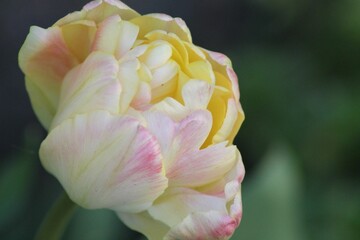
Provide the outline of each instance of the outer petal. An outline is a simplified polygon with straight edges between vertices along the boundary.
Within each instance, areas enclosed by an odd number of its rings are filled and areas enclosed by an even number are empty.
[[[102,21],[106,18],[113,15],[119,15],[122,19],[127,20],[134,18],[140,15],[135,11],[120,1],[116,0],[95,0],[85,5],[81,11],[77,11],[69,14],[63,18],[57,21],[54,25],[58,26],[62,26],[69,23],[80,20],[92,20],[98,23]]]
[[[133,118],[127,117],[114,116],[104,111],[99,111],[88,114],[78,115],[72,119],[67,120],[51,131],[42,144],[40,150],[40,158],[45,168],[57,177],[73,201],[86,208],[109,208],[117,211],[132,212],[139,212],[149,207],[152,203],[164,190],[167,186],[167,179],[163,176],[161,157],[159,146],[155,138]]]
[[[208,147],[204,149],[191,152],[178,158],[168,171],[167,176],[170,180],[172,186],[180,186],[195,187],[204,185],[222,178],[234,165],[236,161],[236,147],[234,146],[226,147],[226,142]]]
[[[86,18],[99,22],[110,16],[115,15],[119,15],[122,19],[127,20],[131,19],[140,15],[135,11],[122,2],[118,0],[96,0],[91,2],[84,6],[83,10],[86,11]]]
[[[162,222],[170,227],[174,227],[179,224],[189,215],[196,212],[201,212],[216,211],[225,214],[227,213],[226,206],[226,202],[224,198],[208,195],[203,194],[199,192],[190,189],[184,188],[171,188],[164,193],[161,197],[154,202],[153,206],[149,208],[149,212],[152,217]]]
[[[57,108],[60,92],[60,87],[66,73],[71,69],[78,64],[78,60],[72,54],[69,50],[63,38],[61,30],[57,27],[53,27],[46,30],[38,27],[33,26],[22,47],[19,53],[19,64],[21,69],[27,77],[28,81],[33,81],[27,84],[29,93],[34,109],[45,128],[48,128]],[[39,114],[42,108],[47,109],[47,117],[44,117],[44,114]],[[42,101],[38,101],[36,94],[42,94]],[[31,92],[35,89],[35,92]]]
[[[86,59],[84,63],[75,68],[66,75],[62,88],[58,110],[52,124],[53,128],[64,120],[72,117],[76,114],[86,113],[96,110],[106,110],[113,113],[117,113],[119,109],[119,103],[121,88],[118,76],[119,68],[117,62],[113,56],[99,52],[94,52]]]
[[[227,110],[225,118],[223,123],[221,127],[218,132],[214,135],[213,140],[214,143],[222,142],[228,140],[226,141],[232,142],[242,123],[244,119],[243,110],[239,111],[238,108],[237,104],[239,104],[232,98],[228,100],[227,106]]]
[[[213,211],[202,213],[194,213],[188,216],[182,223],[175,227],[165,236],[164,240],[175,240],[179,239],[184,240],[225,240],[230,238],[238,225],[236,220],[225,214],[219,212]]]
[[[130,228],[143,234],[147,237],[148,240],[162,240],[167,233],[170,229],[170,228],[163,223],[159,221],[156,220],[150,216],[148,212],[143,212],[141,213],[136,214],[122,213],[118,213],[118,215],[123,222]]]

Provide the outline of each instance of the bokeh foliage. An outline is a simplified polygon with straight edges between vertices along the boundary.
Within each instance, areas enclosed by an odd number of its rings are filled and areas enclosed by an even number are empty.
[[[159,0],[149,1],[127,0],[128,4],[143,13],[152,12],[164,12],[184,18],[192,31],[194,42],[201,46],[226,53],[233,61],[234,67],[239,76],[242,103],[247,118],[235,140],[242,153],[247,172],[242,188],[244,211],[242,223],[232,239],[269,240],[329,240],[358,239],[360,235],[360,73],[360,0],[242,0],[198,0],[171,1]],[[1,43],[5,47],[1,56],[0,70],[3,76],[0,95],[3,112],[1,118],[0,207],[0,239],[32,239],[40,222],[61,191],[58,182],[41,168],[37,154],[39,145],[45,134],[32,113],[24,88],[21,73],[17,67],[16,56],[31,24],[47,26],[68,12],[80,8],[86,1],[5,0],[6,4],[0,9]],[[78,209],[63,239],[141,239],[140,235],[128,230],[112,212],[104,210],[91,211]]]

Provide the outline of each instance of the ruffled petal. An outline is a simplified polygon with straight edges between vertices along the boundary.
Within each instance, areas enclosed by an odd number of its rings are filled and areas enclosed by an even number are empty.
[[[56,176],[73,201],[86,208],[108,208],[123,212],[139,212],[149,207],[155,199],[161,195],[167,186],[167,180],[163,172],[160,148],[156,138],[140,125],[139,121],[131,117],[114,116],[104,111],[98,111],[92,113],[76,116],[63,122],[51,131],[40,147],[40,157],[43,165],[48,171]]]
[[[99,52],[94,52],[86,59],[84,63],[75,68],[66,75],[62,88],[58,110],[51,127],[54,127],[66,119],[72,117],[76,114],[80,114],[90,112],[96,110],[106,110],[113,113],[117,113],[119,109],[119,103],[121,88],[118,76],[119,68],[116,59],[111,55]]]
[[[39,114],[38,117],[45,128],[48,128],[55,113],[58,104],[61,84],[66,73],[79,63],[75,56],[71,53],[66,44],[62,35],[60,28],[56,27],[45,29],[33,26],[22,47],[19,53],[19,64],[21,69],[27,77],[28,81],[33,81],[28,86],[29,95],[32,100],[34,109],[36,113],[42,112],[41,108],[46,108],[48,113],[46,118],[43,118],[43,114]],[[40,93],[43,97],[42,101],[37,101],[34,95]],[[31,92],[36,88],[36,92]]]
[[[191,34],[188,28],[183,20],[179,18],[173,18],[165,14],[148,14],[132,19],[131,21],[140,27],[140,31],[139,36],[140,38],[144,38],[146,34],[151,32],[155,30],[162,30],[166,32],[170,32],[175,34],[182,40],[188,42],[192,42]]]
[[[234,165],[236,161],[236,147],[234,146],[226,147],[226,142],[214,145],[213,145],[201,150],[190,152],[179,157],[173,164],[167,173],[167,177],[169,178],[171,186],[175,186],[198,187],[218,180],[224,177],[227,173]]]

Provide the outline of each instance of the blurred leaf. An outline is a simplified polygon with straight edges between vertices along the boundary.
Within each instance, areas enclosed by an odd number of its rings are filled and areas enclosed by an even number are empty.
[[[1,232],[6,230],[6,226],[21,218],[22,215],[28,204],[35,180],[37,161],[37,149],[40,141],[40,137],[36,129],[28,128],[24,135],[24,142],[23,147],[16,149],[16,152],[9,156],[9,160],[7,160],[5,165],[1,167],[0,174],[0,226]]]
[[[288,149],[284,145],[273,147],[268,154],[263,160],[253,174],[250,179],[246,178],[243,187],[243,218],[239,228],[234,235],[232,239],[271,240],[301,240],[305,239],[301,223],[302,218],[300,206],[302,195],[301,177],[295,164],[294,158]]]
[[[78,210],[71,222],[67,232],[64,239],[69,240],[77,240],[79,239],[94,240],[105,239],[103,240],[112,239],[137,239],[138,234],[131,231],[123,224],[113,211],[107,210],[94,210],[78,209]]]

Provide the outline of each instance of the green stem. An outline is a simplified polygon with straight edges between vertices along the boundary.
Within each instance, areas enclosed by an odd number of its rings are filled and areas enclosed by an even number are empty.
[[[57,199],[57,200],[53,206],[47,214],[40,227],[35,237],[35,240],[60,240],[68,223],[72,216],[77,206],[76,204],[71,201],[65,192]]]

